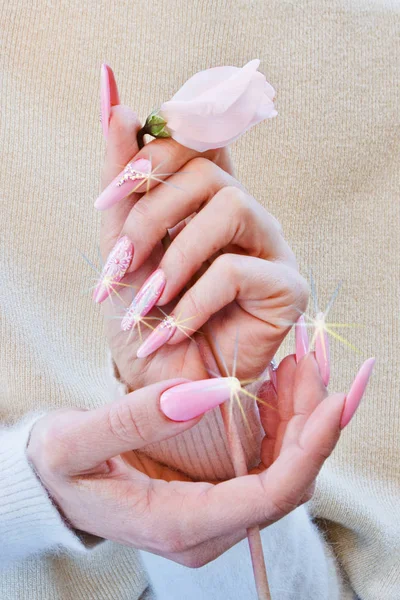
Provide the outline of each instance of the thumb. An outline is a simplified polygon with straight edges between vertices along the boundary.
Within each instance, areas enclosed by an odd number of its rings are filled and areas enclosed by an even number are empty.
[[[194,426],[201,418],[203,413],[229,399],[232,386],[232,378],[219,378],[190,382],[186,379],[180,378],[157,383],[133,392],[114,402],[90,411],[77,411],[72,415],[60,415],[53,425],[54,435],[64,448],[73,449],[66,458],[65,469],[70,475],[90,471],[105,461],[130,450],[141,449],[151,444],[173,437]]]

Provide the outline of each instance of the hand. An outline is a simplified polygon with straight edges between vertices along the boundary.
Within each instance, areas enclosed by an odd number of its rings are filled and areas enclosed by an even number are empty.
[[[203,335],[193,335],[201,326],[207,335],[211,331],[230,370],[237,352],[237,374],[240,379],[256,378],[264,371],[293,323],[306,308],[308,293],[307,283],[299,274],[293,253],[283,238],[279,222],[255,200],[233,176],[228,149],[212,150],[201,155],[180,145],[173,140],[154,140],[138,152],[135,138],[140,125],[135,114],[126,107],[118,105],[112,107],[102,181],[106,189],[96,203],[99,208],[108,208],[102,215],[101,252],[105,259],[121,236],[133,251],[131,262],[124,247],[121,258],[125,268],[110,282],[110,269],[115,273],[115,250],[111,256],[111,267],[105,267],[101,279],[107,283],[98,287],[94,296],[102,302],[109,291],[114,292],[103,304],[110,347],[121,377],[132,389],[169,377],[182,376],[197,379],[208,376],[204,363],[216,372],[209,346]],[[144,171],[143,158],[150,158],[155,174],[170,173],[164,184],[153,179],[141,185],[137,181],[116,185],[122,167],[134,159]],[[164,316],[158,308],[148,311],[154,304],[175,317],[176,329],[163,325],[150,336],[150,332]],[[132,306],[133,287],[136,292],[150,274],[155,272],[150,292],[147,280],[145,295],[141,290]],[[174,229],[172,242],[165,253],[161,243],[168,229]],[[141,322],[136,327],[133,320],[140,313]],[[121,331],[121,318],[123,327],[135,332]],[[165,341],[169,345],[155,350]],[[201,275],[195,283],[191,278]],[[135,187],[135,192],[125,197]]]
[[[260,465],[246,476],[215,484],[211,482],[191,482],[188,477],[151,460],[143,454],[147,445],[179,434],[199,422],[202,413],[228,399],[233,379],[224,378],[188,384],[181,379],[161,382],[132,393],[108,405],[88,411],[70,409],[52,412],[35,423],[27,450],[29,460],[60,511],[74,528],[123,544],[152,552],[188,566],[198,567],[214,559],[245,536],[247,527],[257,525],[266,526],[278,520],[309,499],[318,472],[338,441],[341,427],[349,421],[360,400],[372,368],[370,361],[363,366],[346,399],[344,394],[327,395],[313,353],[308,353],[297,365],[293,355],[286,357],[277,370],[277,397],[270,382],[263,385],[262,397],[279,409],[261,407],[260,416],[266,435],[262,445]]]

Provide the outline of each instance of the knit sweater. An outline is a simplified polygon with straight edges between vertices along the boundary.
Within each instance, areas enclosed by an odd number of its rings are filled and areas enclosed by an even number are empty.
[[[400,9],[396,0],[271,0],[207,0],[140,3],[136,0],[55,3],[0,0],[0,113],[2,178],[0,184],[0,419],[5,427],[0,433],[0,555],[3,568],[0,579],[0,597],[12,600],[182,598],[254,598],[246,540],[203,569],[190,570],[152,555],[73,532],[65,525],[26,460],[24,450],[34,418],[49,409],[72,406],[94,408],[117,394],[118,382],[110,379],[102,319],[90,296],[91,272],[81,253],[98,264],[99,215],[93,210],[104,146],[99,120],[99,66],[105,60],[116,72],[122,99],[143,118],[174,93],[191,74],[216,65],[242,65],[255,56],[261,59],[260,68],[277,90],[278,118],[254,127],[231,147],[237,178],[277,217],[306,277],[313,270],[321,309],[340,280],[344,283],[329,317],[335,322],[356,325],[336,331],[353,345],[332,340],[332,390],[346,391],[363,358],[374,355],[378,361],[362,405],[322,471],[309,509],[319,527],[318,531],[303,507],[261,533],[273,598],[352,598],[355,593],[362,600],[394,600],[400,598],[400,408],[398,400],[400,353],[399,290],[399,141]],[[168,464],[182,464],[188,473],[200,475],[209,469],[228,474],[231,468],[217,411],[207,414],[207,438],[198,428],[159,448]],[[294,350],[292,334],[281,347],[280,356]]]

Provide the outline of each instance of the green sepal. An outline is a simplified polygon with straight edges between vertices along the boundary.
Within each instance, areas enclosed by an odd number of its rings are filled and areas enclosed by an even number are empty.
[[[166,120],[157,112],[159,111],[155,111],[150,114],[146,120],[145,127],[145,132],[156,138],[167,138],[172,136],[168,129]]]

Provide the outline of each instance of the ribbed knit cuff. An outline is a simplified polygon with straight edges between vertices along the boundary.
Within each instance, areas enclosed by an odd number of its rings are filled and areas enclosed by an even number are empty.
[[[0,429],[0,566],[4,567],[16,560],[22,559],[32,554],[45,552],[51,550],[55,552],[62,551],[87,552],[87,547],[65,523],[27,459],[26,448],[33,425],[42,414],[31,415],[21,422],[16,427]]]

